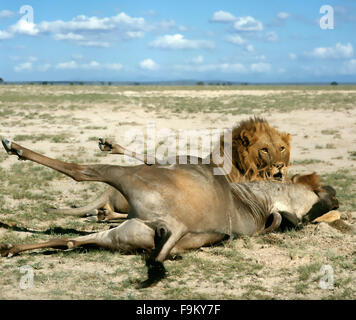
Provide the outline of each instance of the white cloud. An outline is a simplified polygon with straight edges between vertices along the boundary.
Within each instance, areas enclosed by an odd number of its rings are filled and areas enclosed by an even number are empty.
[[[136,28],[141,28],[145,26],[145,19],[141,17],[137,18],[133,18],[129,16],[123,12],[122,12],[117,15],[111,18],[112,21],[116,23],[124,25],[129,26]]]
[[[172,66],[176,70],[186,72],[200,72],[202,73],[207,72],[211,72],[234,73],[239,74],[262,73],[266,73],[271,72],[272,68],[271,64],[263,62],[254,63],[249,65],[245,65],[240,63],[227,63],[207,64],[203,64],[199,65],[193,64],[178,65]]]
[[[21,34],[25,35],[36,36],[40,31],[35,24],[24,19],[20,19],[17,23],[11,26],[10,25],[9,31],[13,34]]]
[[[168,31],[177,26],[175,21],[170,19],[171,20],[164,20],[154,23],[150,25],[146,25],[145,31],[158,31],[163,33]]]
[[[297,55],[294,53],[290,53],[289,56],[290,59],[293,60],[297,59]]]
[[[290,14],[286,12],[279,12],[277,15],[278,18],[282,20],[286,20],[287,19],[290,17]]]
[[[84,58],[85,57],[81,54],[72,54],[72,56],[71,56],[73,60],[80,60]]]
[[[99,18],[95,16],[89,17],[82,15],[77,16],[69,21],[55,20],[57,21],[44,21],[38,24],[38,29],[42,32],[50,32],[55,34],[57,40],[78,40],[76,38],[78,33],[90,36],[96,33],[102,33],[109,32],[116,30],[121,33],[134,37],[141,36],[147,26],[144,18],[138,17],[131,17],[122,12],[115,16],[109,17]],[[141,32],[137,34],[133,32]]]
[[[265,73],[270,71],[271,69],[271,65],[268,63],[261,62],[257,63],[251,64],[250,69],[251,67],[251,71],[261,73]]]
[[[143,15],[148,16],[156,16],[157,14],[157,12],[155,10],[152,9],[142,12]]]
[[[101,41],[80,41],[76,42],[77,45],[85,47],[99,47],[106,48],[110,47],[110,43],[109,42]]]
[[[144,32],[140,31],[128,31],[127,33],[126,31],[126,36],[131,39],[139,38],[143,38],[144,36]]]
[[[204,57],[200,55],[198,56],[197,57],[192,59],[192,62],[195,64],[199,64],[203,63],[204,59]]]
[[[89,70],[93,69],[97,69],[100,68],[100,63],[99,63],[96,61],[92,61],[86,64],[82,64],[80,67],[84,69],[89,69]]]
[[[351,59],[351,60],[344,62],[344,64],[341,70],[342,72],[340,73],[347,75],[356,75],[356,59]]]
[[[44,21],[38,24],[38,28],[43,32],[63,33],[63,34],[71,32],[100,31],[105,31],[114,29],[115,25],[112,19],[115,17],[109,18],[98,18],[94,16],[92,17],[87,17],[84,15],[80,15],[69,21],[65,21],[59,20],[48,22],[49,21]]]
[[[286,71],[286,69],[284,68],[278,68],[277,72],[280,73],[285,73]]]
[[[238,63],[221,63],[220,64],[216,64],[194,65],[176,65],[175,64],[174,69],[181,71],[188,72],[213,72],[234,73],[245,73],[247,72],[247,68],[243,65]]]
[[[325,59],[330,59],[328,58],[334,59],[351,58],[353,55],[353,47],[351,43],[348,43],[344,45],[340,43],[338,43],[333,47],[319,47],[314,49],[310,52],[304,52],[305,56],[314,58]]]
[[[24,19],[21,19],[3,31],[0,31],[0,40],[10,39],[15,35],[20,34],[33,36],[44,35],[49,35],[54,39],[58,41],[69,41],[74,44],[86,47],[109,47],[115,40],[122,39],[130,40],[131,39],[143,38],[147,32],[157,32],[163,34],[174,28],[181,30],[186,30],[185,26],[178,26],[174,20],[164,20],[153,23],[147,23],[143,17],[132,17],[123,12],[116,15],[108,17],[102,17],[79,15],[67,21],[60,20],[46,21],[42,21],[36,24],[28,22]],[[3,11],[0,11],[4,15],[10,14]]]
[[[39,61],[38,60],[38,58],[34,56],[29,56],[28,59],[28,61],[33,62]]]
[[[81,35],[72,33],[73,32],[70,32],[65,34],[59,33],[54,35],[54,39],[57,40],[82,40],[85,38]]]
[[[144,36],[145,32],[154,29],[153,25],[147,24],[144,18],[138,17],[131,17],[122,12],[114,16],[110,17],[99,18],[95,16],[89,17],[83,15],[79,15],[68,21],[59,20],[51,21],[43,21],[37,24],[29,22],[25,19],[21,19],[3,31],[0,31],[0,40],[8,39],[17,34],[36,36],[42,34],[51,34],[55,40],[62,41],[70,41],[81,46],[92,47],[109,47],[108,40],[112,40],[118,37],[129,39],[140,38]],[[163,24],[167,27],[175,24],[174,21],[165,21]],[[6,15],[6,12],[1,11],[2,15]]]
[[[222,10],[220,11],[214,12],[213,16],[211,19],[212,22],[224,22],[222,23],[232,22],[236,20],[237,18],[229,12],[223,11]]]
[[[267,32],[266,35],[266,41],[273,42],[275,42],[279,40],[278,35],[273,31],[269,32]]]
[[[33,67],[32,62],[25,62],[23,63],[22,63],[14,67],[15,72],[31,71]]]
[[[258,60],[266,60],[266,59],[265,55],[258,55],[260,56],[255,56],[255,59]]]
[[[263,25],[261,22],[250,16],[246,16],[244,17],[238,17],[236,21],[235,23],[234,21],[234,26],[235,30],[240,31],[262,31],[263,29]]]
[[[1,11],[0,12],[0,19],[4,18],[8,18],[13,16],[15,14],[11,11],[7,10],[3,10]]]
[[[17,61],[21,60],[21,57],[17,56],[9,56],[9,58],[13,61]]]
[[[243,65],[239,63],[232,64],[226,63],[225,64],[221,64],[220,67],[221,71],[229,73],[245,73],[246,71],[246,67]]]
[[[171,49],[173,50],[190,49],[213,48],[215,46],[213,42],[205,40],[193,40],[187,39],[181,34],[177,34],[173,35],[166,35],[159,37],[155,40],[150,43],[150,46],[156,48]]]
[[[113,63],[109,64],[106,64],[104,67],[109,70],[116,70],[114,71],[121,70],[123,67],[123,65],[119,63]]]
[[[102,64],[94,60],[90,61],[86,63],[79,63],[73,59],[69,61],[57,63],[54,67],[55,70],[104,70],[117,71],[123,68],[122,64],[118,63],[108,63]],[[34,57],[29,57],[29,61],[17,65],[13,68],[16,72],[29,71],[38,70],[36,71],[44,72],[48,71],[53,66],[48,63],[39,64],[41,63],[34,64],[32,63],[38,61],[38,59],[31,59]]]
[[[179,31],[184,32],[188,30],[188,28],[182,25],[179,25],[178,28]]]
[[[254,49],[253,45],[250,44],[246,46],[246,50],[249,52],[253,52],[254,50]]]
[[[246,43],[246,40],[244,39],[239,35],[230,35],[225,37],[225,41],[229,42],[236,45],[242,45]]]
[[[72,60],[68,62],[66,62],[58,63],[55,68],[58,69],[64,70],[67,69],[74,69],[78,68],[78,65],[76,61]]]
[[[91,61],[87,63],[79,63],[74,60],[70,60],[72,61],[58,63],[55,67],[55,69],[62,70],[72,70],[76,69],[87,70],[113,70],[115,71],[120,70],[123,68],[122,64],[118,63],[109,63],[103,64],[94,60]]]
[[[4,40],[9,39],[13,37],[13,34],[6,31],[4,31],[0,30],[0,40]]]
[[[254,51],[254,47],[252,44],[248,44],[246,40],[239,35],[230,35],[226,37],[225,36],[225,41],[229,42],[230,43],[240,46],[244,46],[244,48],[247,52],[251,52],[250,53]]]
[[[51,64],[47,63],[39,66],[38,65],[38,70],[41,72],[46,72],[49,68],[50,70]]]
[[[158,69],[158,65],[151,59],[146,59],[140,62],[140,67],[143,69],[150,70],[154,70]]]

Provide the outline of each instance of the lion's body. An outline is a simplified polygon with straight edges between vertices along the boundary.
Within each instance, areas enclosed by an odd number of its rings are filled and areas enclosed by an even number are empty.
[[[226,173],[227,179],[231,182],[238,182],[258,180],[285,180],[287,176],[287,169],[289,165],[290,149],[290,135],[286,133],[281,133],[274,128],[270,126],[266,120],[257,117],[241,122],[233,128],[231,134],[232,138],[231,153],[225,152],[224,143],[230,143],[229,141],[225,141],[223,133],[220,138],[220,142],[209,156],[212,163],[213,159],[215,153],[225,154],[226,159],[232,163],[231,171]],[[109,220],[119,216],[115,215],[116,212],[127,213],[129,208],[128,204],[124,197],[115,188],[109,188],[98,198],[91,203],[82,208],[68,209],[50,209],[51,212],[64,214],[84,216],[89,212],[95,210],[105,208],[106,216],[99,219],[104,220]]]

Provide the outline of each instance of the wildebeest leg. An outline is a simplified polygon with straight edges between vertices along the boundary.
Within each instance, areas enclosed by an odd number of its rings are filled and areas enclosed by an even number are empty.
[[[150,286],[156,283],[165,277],[166,271],[164,267],[163,262],[176,244],[186,233],[183,227],[175,226],[173,233],[165,226],[156,226],[155,235],[155,248],[151,254],[146,261],[146,264],[148,272],[148,279],[141,283],[136,287],[141,288],[145,288]]]
[[[148,165],[151,165],[157,163],[156,158],[150,156],[146,154],[140,154],[129,150],[114,142],[110,139],[99,138],[99,147],[101,151],[110,151],[111,155],[112,154],[126,155],[141,161]]]
[[[69,163],[44,156],[33,151],[8,140],[3,138],[2,143],[4,147],[8,154],[17,155],[20,160],[30,160],[48,167],[60,172],[72,178],[77,181],[89,181],[110,182],[114,174],[116,179],[117,178],[124,173],[123,168],[119,166],[103,165],[80,165],[73,163]]]
[[[195,249],[200,248],[204,246],[215,244],[229,237],[225,234],[219,233],[189,233],[187,234],[181,238],[171,251],[172,252],[169,253],[174,255],[179,253],[188,249]]]
[[[43,248],[51,248],[62,249],[64,250],[73,248],[83,244],[84,243],[75,242],[74,240],[64,239],[54,239],[49,241],[40,243],[30,244],[22,244],[14,245],[0,244],[0,253],[2,257],[10,257],[21,252],[31,250]]]
[[[131,219],[126,221],[116,228],[79,237],[72,239],[54,239],[46,242],[31,244],[8,245],[4,244],[0,244],[0,252],[1,256],[10,256],[25,251],[43,248],[70,249],[81,246],[90,245],[119,251],[130,252],[139,249],[143,249],[151,252],[154,245],[154,230],[141,220],[137,219]]]

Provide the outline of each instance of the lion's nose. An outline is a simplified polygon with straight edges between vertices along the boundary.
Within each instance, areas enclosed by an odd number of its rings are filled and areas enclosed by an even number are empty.
[[[278,169],[284,168],[282,167],[284,166],[283,162],[279,163],[273,165]]]

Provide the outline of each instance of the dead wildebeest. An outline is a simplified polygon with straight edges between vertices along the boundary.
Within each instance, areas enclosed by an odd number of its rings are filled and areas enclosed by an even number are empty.
[[[265,119],[257,117],[242,121],[231,129],[231,139],[225,138],[225,132],[221,134],[220,139],[206,159],[216,164],[216,155],[223,154],[231,164],[231,168],[224,173],[230,182],[240,182],[258,180],[270,180],[283,181],[287,180],[287,172],[289,164],[290,154],[290,135],[271,127]],[[54,209],[56,208],[49,208],[44,211],[51,213],[78,216],[96,216],[99,221],[110,221],[125,218],[130,209],[128,202],[125,198],[117,189],[109,187],[105,192],[93,201],[82,207]],[[102,139],[100,146],[102,151],[111,151],[112,154],[124,154],[137,157],[143,162],[158,163],[155,159],[148,159],[147,154],[138,155],[133,152],[129,152],[121,147],[106,139]],[[224,171],[224,162],[217,164]]]
[[[98,181],[106,183],[120,191],[128,201],[130,207],[129,220],[117,227],[110,230],[72,239],[58,239],[38,244],[0,245],[0,251],[3,257],[27,250],[49,247],[67,249],[89,244],[121,251],[131,251],[139,248],[147,250],[150,254],[146,260],[148,279],[140,284],[140,287],[146,287],[162,279],[166,273],[163,262],[170,253],[218,242],[227,236],[254,235],[274,230],[279,227],[283,218],[294,226],[311,220],[339,206],[335,196],[335,191],[330,187],[322,187],[316,174],[297,177],[291,183],[269,182],[265,181],[241,183],[230,183],[224,175],[215,175],[213,164],[202,164],[202,159],[198,159],[199,164],[143,165],[124,167],[116,165],[82,165],[55,160],[32,151],[6,139],[2,139],[3,146],[9,154],[17,155],[21,160],[30,160],[54,169],[67,175],[77,181]]]

